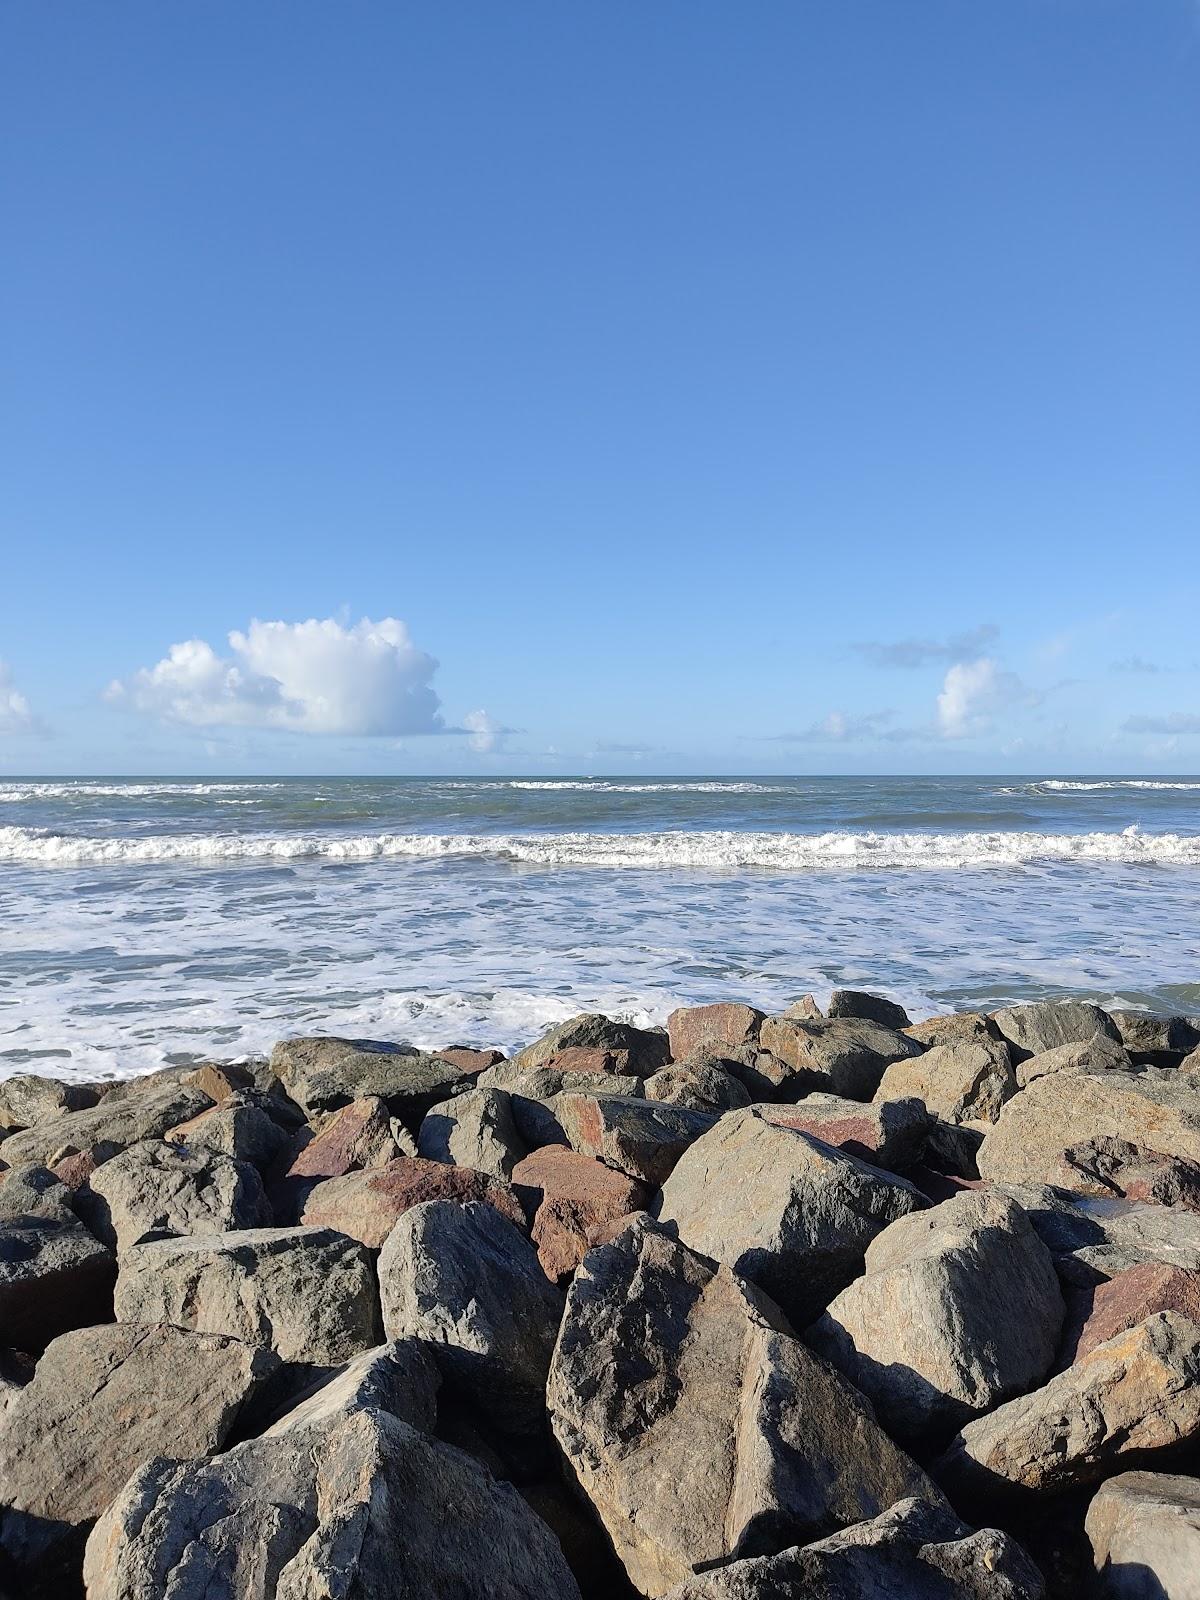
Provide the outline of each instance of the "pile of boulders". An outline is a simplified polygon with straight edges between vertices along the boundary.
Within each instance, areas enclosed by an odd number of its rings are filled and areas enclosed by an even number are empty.
[[[283,1041],[266,1062],[171,1068],[137,1079],[88,1086],[24,1074],[0,1082],[0,1596],[12,1600],[560,1600],[669,1596],[673,1600],[1011,1600],[1200,1596],[1200,1027],[1192,1020],[1044,1002],[917,1022],[882,997],[838,990],[823,1014],[809,996],[773,1017],[738,1002],[681,1009],[661,1031],[587,1014],[560,1025],[515,1056],[314,1036]]]

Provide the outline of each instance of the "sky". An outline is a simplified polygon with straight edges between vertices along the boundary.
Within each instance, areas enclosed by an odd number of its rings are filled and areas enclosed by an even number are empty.
[[[5,0],[0,28],[0,772],[18,773],[851,772],[1197,772],[1200,755],[1200,13],[1193,0],[608,0],[596,5],[455,0]]]

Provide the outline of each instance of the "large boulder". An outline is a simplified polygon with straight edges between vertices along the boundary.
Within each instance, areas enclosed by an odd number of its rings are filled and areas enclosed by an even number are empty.
[[[1070,1187],[1076,1192],[1103,1197],[1113,1196],[1200,1211],[1200,1163],[1177,1155],[1167,1155],[1112,1136],[1102,1135],[1069,1147],[1063,1154],[1062,1171],[1070,1174]]]
[[[635,1076],[644,1077],[666,1064],[670,1056],[670,1045],[667,1033],[659,1029],[648,1030],[595,1013],[577,1015],[557,1025],[511,1059],[523,1070],[542,1065],[568,1049],[578,1048],[628,1052],[624,1070]]]
[[[559,1095],[577,1093],[642,1099],[644,1083],[642,1078],[620,1074],[564,1071],[552,1066],[534,1068],[514,1075],[506,1085],[515,1126],[520,1137],[528,1148],[533,1149],[549,1144],[567,1144],[567,1138],[558,1116]]]
[[[1037,1079],[1055,1073],[1077,1070],[1096,1072],[1115,1070],[1128,1072],[1133,1069],[1133,1060],[1123,1044],[1104,1034],[1097,1034],[1086,1040],[1066,1043],[1017,1060],[1015,1066],[1016,1083],[1021,1090]]]
[[[555,1434],[579,1486],[601,1518],[637,1590],[657,1597],[701,1570],[739,1557],[765,1554],[878,1514],[905,1496],[939,1498],[923,1474],[885,1435],[860,1397],[793,1336],[776,1308],[735,1273],[714,1266],[643,1217],[586,1257],[570,1289],[547,1392]]]
[[[148,1140],[132,1146],[98,1168],[75,1193],[74,1207],[95,1236],[120,1254],[148,1233],[202,1234],[265,1226],[272,1221],[260,1177],[254,1167],[203,1148],[194,1149]]]
[[[1085,1527],[1092,1549],[1099,1594],[1109,1600],[1190,1600],[1200,1592],[1200,1477],[1133,1471],[1117,1475],[1102,1485],[1089,1504]]]
[[[31,1381],[17,1393],[0,1428],[0,1548],[21,1572],[27,1593],[54,1599],[71,1591],[88,1530],[144,1459],[166,1452],[180,1458],[208,1455],[222,1448],[246,1401],[277,1364],[266,1350],[227,1337],[186,1331],[173,1326],[113,1325],[78,1329],[54,1340],[41,1358]]]
[[[644,1080],[643,1098],[712,1113],[738,1108],[751,1103],[751,1095],[733,1068],[734,1064],[703,1052],[695,1052],[683,1061],[670,1064]]]
[[[23,1217],[39,1217],[69,1226],[79,1220],[72,1206],[73,1194],[51,1170],[34,1164],[25,1164],[0,1174],[0,1222]]]
[[[480,1171],[505,1180],[510,1179],[514,1165],[526,1154],[526,1147],[516,1128],[509,1095],[501,1090],[478,1087],[432,1107],[422,1122],[418,1142],[418,1152],[424,1158]]]
[[[925,1208],[927,1201],[914,1186],[774,1118],[774,1108],[752,1107],[726,1115],[685,1153],[664,1186],[656,1215],[690,1248],[727,1265],[766,1291],[799,1328],[805,1326],[860,1272],[867,1244],[895,1218]]]
[[[476,1088],[494,1088],[510,1091],[538,1073],[555,1073],[566,1079],[580,1079],[590,1086],[598,1086],[595,1080],[619,1077],[642,1081],[630,1066],[630,1050],[612,1050],[582,1046],[572,1046],[545,1057],[533,1065],[520,1058],[502,1061],[480,1073],[476,1079]]]
[[[455,1600],[579,1600],[579,1592],[555,1538],[510,1485],[500,1483],[464,1453],[434,1441],[384,1409],[353,1403],[317,1420],[298,1419],[267,1437],[249,1441],[211,1460],[183,1462],[157,1457],[142,1465],[101,1518],[88,1541],[84,1569],[89,1600],[148,1600],[152,1597],[226,1597],[230,1600],[311,1600],[334,1596],[352,1600],[411,1600],[417,1596],[453,1596]]]
[[[266,1169],[289,1142],[292,1129],[274,1113],[277,1102],[253,1089],[231,1091],[218,1103],[168,1131],[166,1141],[196,1149],[206,1149]],[[202,1080],[216,1088],[215,1076]]]
[[[303,1036],[282,1041],[274,1047],[270,1060],[271,1070],[309,1117],[337,1110],[358,1098],[378,1097],[414,1135],[428,1109],[459,1089],[470,1086],[474,1077],[447,1059],[406,1045],[328,1036]]]
[[[116,1264],[112,1253],[78,1221],[58,1220],[50,1215],[18,1215],[0,1223],[0,1346],[37,1354],[53,1339],[66,1331],[111,1319]]]
[[[1162,1015],[1130,1010],[1113,1010],[1108,1013],[1119,1033],[1122,1042],[1138,1065],[1172,1066],[1200,1045],[1200,1030],[1192,1019],[1181,1016]]]
[[[1088,1140],[1109,1137],[1127,1141],[1164,1154],[1194,1159],[1200,1149],[1200,1078],[1165,1069],[1150,1069],[1134,1072],[1060,1072],[1038,1079],[1003,1106],[998,1120],[984,1140],[977,1157],[980,1175],[990,1180],[1054,1184],[1070,1189],[1073,1170],[1063,1152]]]
[[[1062,1364],[1066,1366],[1157,1312],[1174,1311],[1200,1324],[1200,1271],[1145,1260],[1079,1294],[1078,1301],[1082,1314],[1068,1333],[1062,1354]]]
[[[1158,1313],[1095,1348],[1035,1392],[1013,1400],[962,1428],[941,1459],[936,1472],[949,1491],[969,1503],[987,1503],[1004,1490],[1058,1493],[1111,1475],[1131,1455],[1139,1464],[1159,1458],[1169,1463],[1180,1446],[1200,1441],[1200,1326],[1174,1312]]]
[[[1045,1587],[1040,1573],[1022,1549],[1007,1534],[993,1528],[972,1533],[949,1509],[911,1498],[901,1501],[880,1515],[802,1548],[794,1547],[777,1555],[736,1562],[686,1581],[670,1592],[669,1600],[834,1600],[1041,1600]]]
[[[0,1130],[29,1128],[47,1120],[95,1105],[100,1097],[96,1086],[32,1074],[14,1074],[0,1081]]]
[[[251,1230],[155,1240],[133,1246],[123,1256],[114,1301],[117,1317],[122,1322],[168,1322],[198,1331],[224,1334],[272,1348],[283,1360],[328,1365],[339,1363],[380,1342],[379,1306],[371,1261],[364,1247],[342,1234],[318,1226]]]
[[[907,1035],[928,1048],[970,1040],[999,1039],[1000,1035],[990,1017],[981,1012],[963,1012],[938,1015],[910,1025],[903,1030]]]
[[[1095,1198],[1048,1186],[1021,1184],[996,1185],[1016,1200],[1050,1250],[1063,1283],[1090,1289],[1102,1280],[1111,1278],[1142,1262],[1151,1262],[1192,1270],[1200,1270],[1200,1217],[1197,1213],[1118,1198]]]
[[[391,1114],[382,1098],[368,1095],[356,1098],[332,1114],[321,1126],[316,1135],[295,1152],[287,1165],[287,1178],[316,1180],[342,1176],[348,1172],[382,1167],[399,1157],[417,1153],[411,1136]]]
[[[294,1397],[284,1414],[263,1430],[263,1437],[272,1437],[296,1428],[330,1420],[342,1413],[366,1409],[381,1410],[399,1418],[422,1433],[434,1433],[437,1421],[437,1402],[440,1379],[434,1363],[414,1341],[399,1340],[371,1348],[320,1379],[308,1391]]]
[[[53,1167],[62,1154],[95,1152],[98,1163],[138,1142],[163,1139],[169,1130],[211,1106],[212,1100],[202,1090],[188,1087],[170,1078],[155,1078],[151,1080],[130,1080],[111,1089],[97,1104],[48,1118],[4,1141],[4,1160],[13,1166],[27,1162]]]
[[[492,1176],[463,1167],[413,1157],[398,1159],[382,1169],[350,1173],[315,1185],[305,1201],[302,1219],[308,1225],[332,1228],[376,1250],[381,1248],[400,1217],[414,1206],[433,1201],[476,1202],[488,1204],[518,1226],[525,1222],[523,1209],[511,1186]]]
[[[735,1047],[756,1043],[764,1013],[751,1006],[739,1003],[725,1002],[705,1005],[678,1008],[670,1014],[667,1025],[671,1058],[678,1063],[702,1047]]]
[[[960,1424],[1037,1385],[1051,1369],[1065,1309],[1052,1258],[1018,1206],[1004,1195],[968,1191],[928,1211],[898,1218],[866,1247],[865,1274],[851,1283],[807,1334],[808,1342],[871,1400],[883,1424],[899,1439],[918,1439]]]
[[[688,1147],[715,1125],[714,1115],[680,1106],[615,1095],[563,1093],[555,1101],[556,1116],[571,1147],[653,1187],[661,1186]]]
[[[945,1123],[995,1122],[1004,1103],[1018,1091],[1007,1043],[984,1037],[933,1046],[920,1056],[892,1063],[886,1068],[872,1102],[878,1106],[913,1096],[923,1102],[927,1110]]]
[[[589,1249],[608,1240],[629,1214],[647,1208],[650,1196],[646,1186],[593,1158],[562,1147],[550,1146],[531,1153],[513,1169],[513,1184],[528,1212],[532,1214],[532,1238],[544,1271],[554,1282],[569,1279]]]
[[[891,1062],[919,1055],[924,1047],[909,1036],[870,1020],[848,1017],[811,1019],[784,1015],[765,1018],[758,1034],[763,1049],[786,1067],[787,1077],[779,1086],[779,1098],[792,1099],[814,1090],[829,1092],[860,1101],[870,1101],[878,1087],[885,1069]]]
[[[1098,1033],[1120,1042],[1119,1031],[1107,1013],[1095,1005],[1082,1002],[1047,1001],[1006,1007],[991,1014],[991,1020],[1000,1035],[1008,1041],[1020,1055],[1035,1055],[1064,1044],[1088,1041]]]
[[[922,1159],[931,1121],[920,1098],[897,1098],[871,1105],[814,1092],[793,1105],[760,1107],[760,1114],[769,1122],[803,1131],[872,1165],[901,1173]]]
[[[889,1029],[902,1030],[912,1025],[904,1007],[879,995],[850,989],[834,989],[826,1008],[826,1015],[831,1018],[857,1018],[876,1022]]]
[[[517,1440],[539,1437],[544,1428],[546,1376],[562,1312],[562,1297],[543,1272],[535,1250],[523,1232],[488,1205],[434,1201],[412,1208],[400,1218],[379,1255],[379,1278],[385,1328],[390,1338],[415,1340],[433,1358],[448,1389],[469,1402],[500,1436]]]

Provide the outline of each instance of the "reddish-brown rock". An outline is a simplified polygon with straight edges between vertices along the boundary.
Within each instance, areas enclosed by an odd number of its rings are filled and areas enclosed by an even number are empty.
[[[505,1057],[501,1051],[494,1049],[479,1049],[467,1047],[451,1047],[434,1052],[441,1058],[449,1062],[465,1075],[473,1075],[503,1061]]]
[[[402,1157],[383,1167],[348,1174],[318,1183],[307,1198],[302,1215],[302,1223],[333,1228],[372,1248],[381,1248],[399,1217],[410,1208],[427,1201],[486,1202],[515,1224],[525,1227],[525,1214],[511,1185],[478,1171],[417,1157]]]
[[[671,1056],[674,1061],[681,1061],[702,1045],[722,1045],[735,1047],[756,1042],[764,1013],[746,1004],[727,1002],[676,1009],[667,1020]]]
[[[1131,1200],[1177,1206],[1200,1213],[1200,1164],[1178,1155],[1170,1155],[1114,1137],[1098,1137],[1067,1148],[1062,1163],[1072,1176],[1071,1189],[1102,1197],[1113,1195]]]
[[[869,1105],[832,1095],[811,1094],[796,1104],[762,1106],[762,1117],[770,1123],[799,1130],[840,1148],[859,1159],[890,1170],[905,1171],[918,1160],[924,1148],[929,1119],[922,1101],[912,1098]]]
[[[512,1181],[520,1199],[533,1216],[532,1236],[543,1268],[552,1281],[570,1278],[588,1250],[612,1237],[629,1214],[646,1208],[650,1193],[643,1184],[589,1156],[559,1146],[549,1146],[531,1153],[514,1168]]]
[[[294,1156],[286,1171],[289,1178],[329,1178],[342,1176],[350,1171],[383,1166],[408,1152],[397,1143],[392,1120],[383,1099],[368,1096],[353,1101],[335,1114],[317,1136]]]
[[[90,1178],[100,1164],[95,1151],[79,1152],[66,1156],[54,1165],[52,1169],[56,1177],[70,1189],[77,1189]]]
[[[215,1103],[220,1104],[232,1094],[255,1086],[253,1076],[246,1068],[233,1064],[205,1062],[181,1079],[186,1086],[199,1089],[209,1096]]]
[[[1100,1345],[1158,1312],[1174,1311],[1200,1324],[1200,1272],[1155,1262],[1142,1262],[1097,1286],[1092,1297],[1090,1309],[1067,1360],[1071,1362],[1079,1360]]]
[[[572,1046],[553,1054],[542,1063],[543,1067],[561,1072],[582,1073],[593,1073],[603,1075],[632,1075],[630,1066],[631,1052],[627,1049],[606,1049],[583,1046]]]

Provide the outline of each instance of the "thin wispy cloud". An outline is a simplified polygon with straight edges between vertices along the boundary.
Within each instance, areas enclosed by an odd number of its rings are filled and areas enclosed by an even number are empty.
[[[983,655],[999,635],[999,628],[993,624],[980,624],[976,628],[941,640],[912,638],[889,642],[868,641],[855,643],[852,648],[875,666],[911,670],[942,662],[971,661]]]
[[[1173,713],[1165,715],[1137,715],[1129,717],[1122,725],[1122,731],[1135,734],[1178,735],[1200,734],[1200,714],[1186,713]]]
[[[1133,655],[1110,663],[1110,670],[1114,672],[1141,675],[1160,674],[1164,669],[1160,666],[1137,655]]]
[[[44,724],[35,716],[27,698],[17,687],[7,664],[0,659],[0,735],[28,735],[46,732]]]
[[[858,714],[853,714],[835,710],[804,729],[767,736],[771,742],[796,743],[841,743],[879,737],[895,714],[891,709]]]

